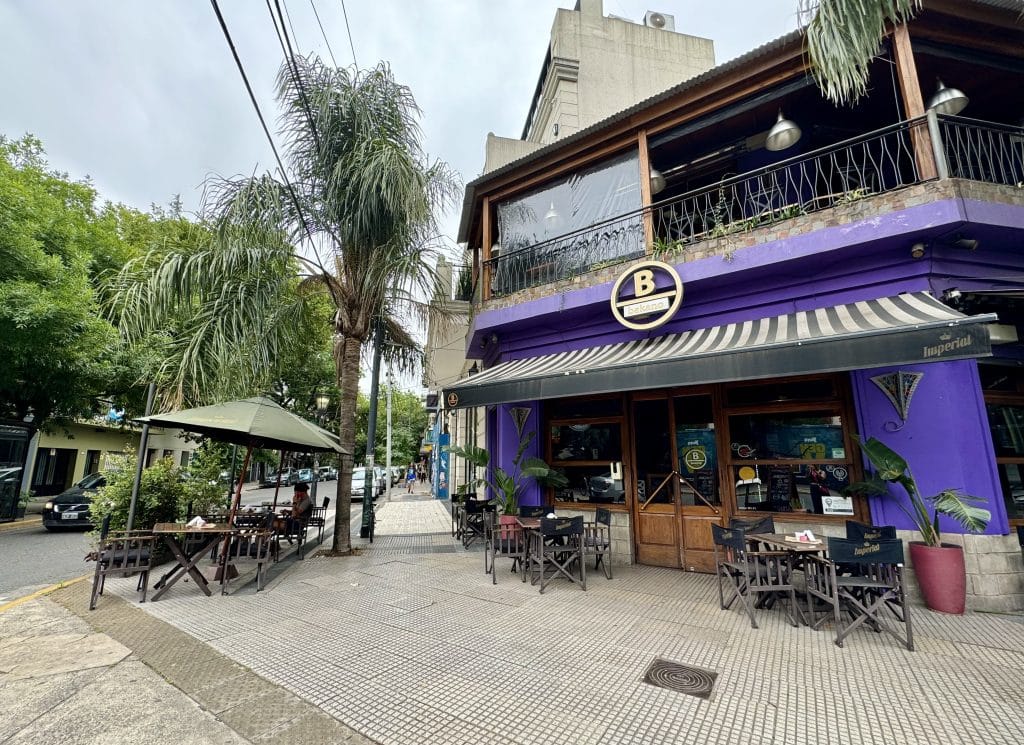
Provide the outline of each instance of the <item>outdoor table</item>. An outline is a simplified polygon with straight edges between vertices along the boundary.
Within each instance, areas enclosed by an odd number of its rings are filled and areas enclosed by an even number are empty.
[[[794,556],[793,568],[803,570],[803,557],[812,554],[825,555],[827,551],[827,544],[824,540],[810,541],[804,542],[795,540],[795,537],[785,534],[747,534],[747,541],[753,544],[761,544],[771,550],[788,552]],[[811,596],[805,592],[797,590],[798,594],[805,595],[808,602],[808,615],[797,605],[795,610],[802,624],[809,625]]]
[[[196,565],[200,557],[218,541],[236,531],[225,524],[209,524],[203,527],[190,527],[182,523],[158,523],[152,529],[153,534],[159,536],[179,564],[156,583],[151,600],[156,601],[175,583],[187,574],[192,577],[196,585],[208,596],[212,595],[208,582]],[[178,540],[178,536],[205,535],[208,539],[200,544],[191,554],[187,554],[182,544]],[[225,569],[220,583],[224,582]]]

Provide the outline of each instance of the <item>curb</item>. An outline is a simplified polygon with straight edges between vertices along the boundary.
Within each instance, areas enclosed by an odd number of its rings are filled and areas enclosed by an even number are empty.
[[[0,523],[0,532],[8,531],[26,527],[38,527],[42,525],[42,515],[33,515],[33,516],[11,522]]]

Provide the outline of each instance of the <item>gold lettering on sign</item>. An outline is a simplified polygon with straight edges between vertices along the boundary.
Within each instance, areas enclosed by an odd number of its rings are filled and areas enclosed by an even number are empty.
[[[656,288],[653,271],[647,269],[638,271],[634,275],[634,284],[636,297],[642,297],[652,293]]]
[[[646,261],[627,268],[614,283],[611,295],[611,311],[618,322],[627,328],[635,330],[647,330],[655,328],[669,321],[681,304],[683,296],[683,286],[678,274],[672,266],[658,261]]]
[[[866,544],[863,546],[854,548],[854,556],[863,556],[879,552],[881,547],[876,543],[874,544]]]

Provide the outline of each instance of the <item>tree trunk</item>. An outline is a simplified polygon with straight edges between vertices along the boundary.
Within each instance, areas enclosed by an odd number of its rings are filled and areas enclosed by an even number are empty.
[[[351,552],[351,486],[355,440],[355,417],[359,378],[359,367],[361,343],[358,339],[340,335],[336,337],[334,354],[338,387],[340,391],[338,435],[341,447],[348,452],[341,455],[337,486],[332,551],[340,553]]]

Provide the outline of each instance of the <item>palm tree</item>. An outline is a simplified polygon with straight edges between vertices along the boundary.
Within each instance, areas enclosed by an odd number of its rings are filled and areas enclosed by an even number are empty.
[[[276,86],[288,179],[269,174],[210,181],[204,202],[215,231],[211,243],[187,256],[169,254],[153,266],[144,285],[127,283],[116,293],[123,326],[138,338],[157,320],[184,304],[203,308],[205,322],[190,331],[188,345],[197,351],[179,356],[173,371],[180,388],[198,368],[207,371],[228,359],[238,362],[241,349],[248,383],[271,368],[278,351],[287,344],[305,297],[325,292],[333,307],[335,369],[340,396],[338,414],[340,443],[350,454],[353,450],[361,352],[377,323],[383,324],[383,351],[400,363],[412,363],[419,355],[418,346],[406,329],[428,312],[438,279],[431,266],[438,247],[437,212],[454,201],[459,181],[443,161],[430,161],[421,147],[417,107],[409,88],[396,82],[387,64],[363,71],[325,66],[317,57],[288,59],[279,72]],[[353,457],[343,456],[338,480],[333,550],[344,554],[350,550],[350,500]]]
[[[799,9],[800,17],[805,24],[805,41],[812,74],[826,98],[837,104],[854,103],[867,91],[868,66],[886,35],[888,26],[902,24],[911,19],[921,6],[921,0],[800,0]]]

